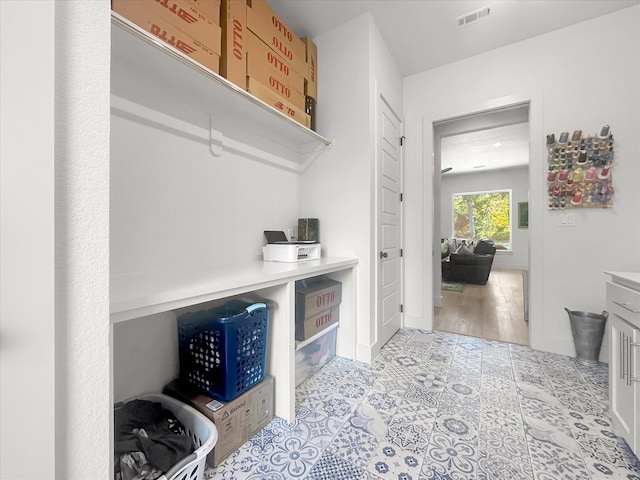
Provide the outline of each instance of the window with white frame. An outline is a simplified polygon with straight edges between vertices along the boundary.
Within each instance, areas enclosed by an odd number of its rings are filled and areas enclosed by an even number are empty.
[[[511,190],[503,190],[457,193],[453,193],[453,237],[458,238],[466,238],[474,240],[487,238],[493,240],[497,250],[508,251],[512,250],[511,229]]]

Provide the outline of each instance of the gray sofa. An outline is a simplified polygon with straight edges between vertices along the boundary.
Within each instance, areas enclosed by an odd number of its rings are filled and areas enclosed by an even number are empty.
[[[494,242],[488,239],[482,239],[476,242],[453,239],[442,239],[441,254],[442,280],[451,281],[456,281],[483,285],[487,283],[491,270],[496,250]]]

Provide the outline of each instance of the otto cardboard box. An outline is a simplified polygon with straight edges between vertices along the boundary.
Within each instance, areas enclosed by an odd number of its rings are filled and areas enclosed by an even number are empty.
[[[176,380],[168,384],[164,389],[164,393],[192,406],[202,413],[214,423],[218,432],[218,439],[213,450],[207,457],[207,463],[213,466],[217,466],[226,458],[271,421],[274,416],[274,378],[266,375],[264,380],[230,402],[222,403]]]
[[[198,11],[212,21],[217,25],[221,25],[221,0],[187,0],[189,3],[193,4]],[[166,0],[155,0],[158,1],[163,2]]]
[[[286,61],[251,32],[247,32],[247,76],[255,78],[259,82],[268,87],[286,99],[295,106],[304,111],[305,106],[304,89],[304,78],[287,65]]]
[[[220,64],[220,71],[221,75],[231,82],[245,90],[246,88],[247,65],[246,52],[246,39],[247,35],[246,22],[246,0],[222,0],[221,22],[222,30],[222,54]]]
[[[297,121],[309,129],[311,125],[311,117],[302,110],[290,103],[270,89],[251,77],[247,77],[247,91],[257,98],[285,114],[289,117]]]
[[[185,34],[212,50],[219,57],[221,53],[221,30],[218,24],[204,15],[195,7],[195,3],[191,0],[112,0],[112,9],[141,26],[132,16],[139,18],[142,14],[146,14],[148,18],[157,18],[172,25]]]
[[[278,17],[265,0],[248,0],[247,17],[247,22],[248,28],[252,31],[266,43],[271,44],[273,38],[278,39],[281,44],[280,50],[286,49],[294,56],[305,62],[306,53],[304,44],[300,38]]]
[[[305,54],[301,56],[295,54],[284,40],[275,27],[274,22],[269,23],[272,17],[263,17],[261,12],[257,12],[248,7],[247,10],[247,25],[249,30],[280,56],[282,57],[287,64],[303,78],[307,76],[309,70],[306,59],[306,46],[305,49]]]
[[[317,100],[317,46],[307,37],[302,39],[306,47],[306,61],[308,65],[308,73],[305,77],[305,94],[311,97],[315,100]]]
[[[178,50],[204,66],[217,73],[219,70],[219,55],[220,47],[219,43],[216,51],[205,45],[200,41],[191,37],[170,23],[162,19],[158,16],[150,14],[148,10],[139,6],[140,2],[127,0],[113,0],[112,4],[115,11],[140,27]]]
[[[339,319],[339,306],[335,306],[328,309],[302,319],[296,318],[295,333],[295,339],[299,341],[308,339],[332,325],[338,323]]]
[[[296,324],[319,313],[338,305],[341,303],[341,282],[336,281],[328,278],[311,281],[300,281],[296,282],[296,299],[295,297]]]

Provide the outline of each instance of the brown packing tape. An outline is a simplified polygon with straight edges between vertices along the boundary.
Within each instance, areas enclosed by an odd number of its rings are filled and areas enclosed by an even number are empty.
[[[214,72],[218,73],[219,69],[219,56],[216,52],[200,41],[186,34],[170,23],[155,15],[150,14],[148,10],[139,7],[139,2],[124,0],[113,0],[113,10],[122,15],[129,20],[158,38]],[[213,25],[219,31],[220,27]]]
[[[139,18],[142,12],[168,23],[175,27],[183,33],[203,44],[217,55],[221,55],[221,29],[218,25],[198,11],[190,0],[112,0],[112,6],[115,11],[130,19],[130,14],[135,11]]]
[[[249,93],[263,101],[269,105],[305,126],[305,127],[310,128],[311,122],[310,116],[303,111],[287,101],[269,88],[263,85],[255,79],[251,77],[247,77],[247,89]]]

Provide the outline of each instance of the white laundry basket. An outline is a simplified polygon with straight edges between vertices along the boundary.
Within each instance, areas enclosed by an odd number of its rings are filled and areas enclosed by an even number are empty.
[[[166,409],[172,412],[176,418],[180,421],[191,438],[195,451],[177,463],[159,479],[163,480],[203,480],[206,460],[208,454],[214,447],[218,438],[218,433],[214,424],[202,414],[190,406],[178,400],[163,394],[153,393],[148,393],[136,397],[132,400],[143,400],[160,403]]]

